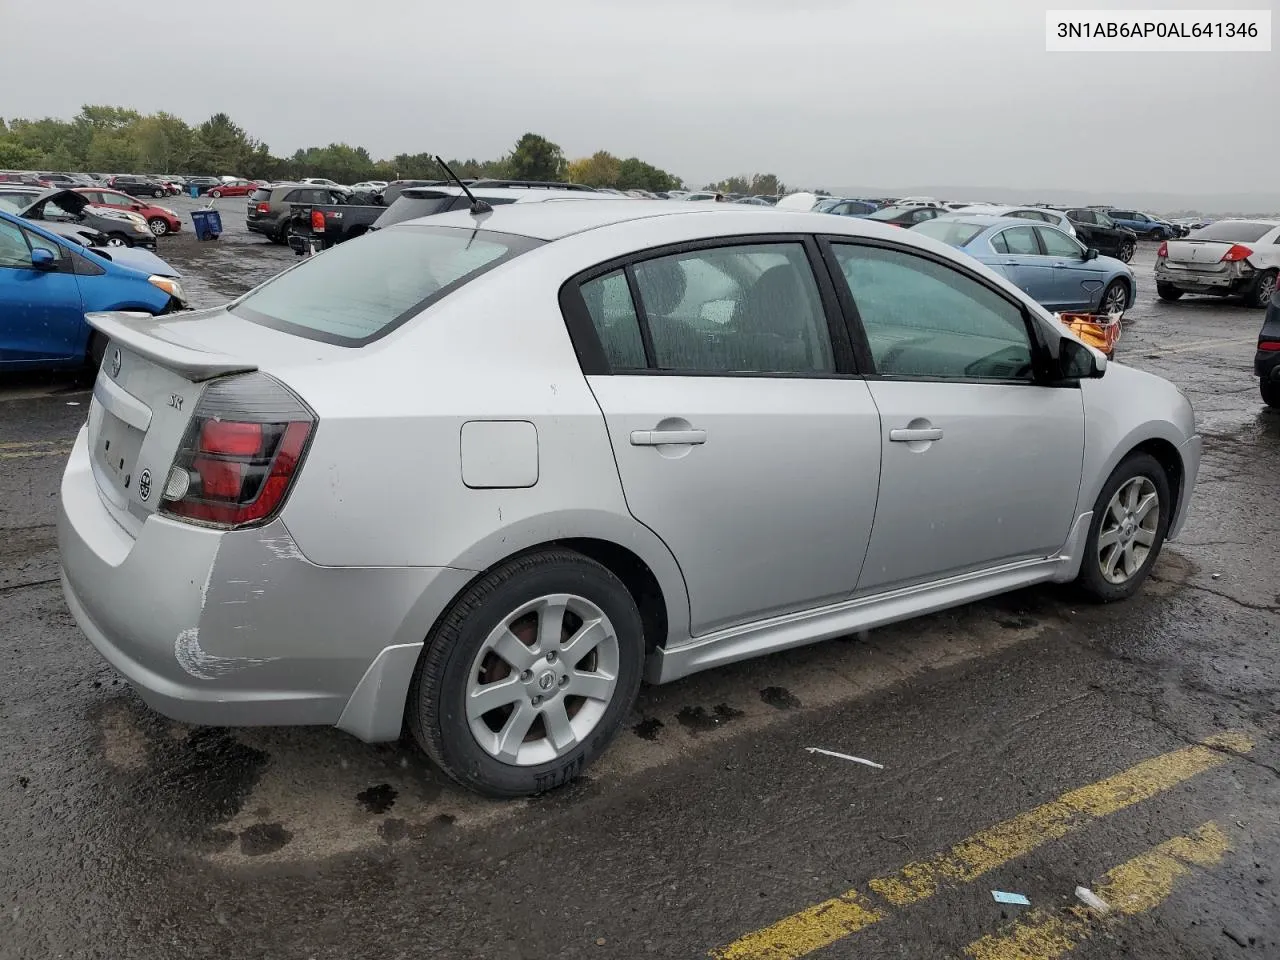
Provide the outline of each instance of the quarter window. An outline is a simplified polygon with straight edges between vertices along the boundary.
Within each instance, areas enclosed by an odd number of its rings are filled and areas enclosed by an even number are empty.
[[[646,361],[639,321],[634,307],[625,273],[620,269],[581,285],[581,293],[611,368],[615,370],[645,369]]]
[[[885,376],[980,380],[1032,380],[1032,356],[1030,339],[1021,310],[988,288],[956,270],[923,257],[894,250],[848,244],[833,244],[834,253],[856,306],[878,374]]]
[[[642,261],[633,267],[657,369],[706,373],[829,373],[835,371],[832,349],[820,296],[802,243],[776,243],[712,248]]]

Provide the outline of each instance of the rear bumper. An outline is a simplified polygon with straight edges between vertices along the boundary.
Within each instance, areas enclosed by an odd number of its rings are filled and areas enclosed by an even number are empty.
[[[1256,375],[1261,379],[1280,383],[1280,351],[1264,351],[1258,350],[1255,355],[1254,367]]]
[[[99,496],[90,463],[85,430],[80,431],[61,484],[58,524],[63,590],[70,611],[89,641],[153,709],[182,722],[213,725],[338,725],[367,740],[391,739],[399,735],[404,703],[417,651],[436,616],[473,574],[444,568],[368,568],[322,567],[307,561],[280,520],[255,530],[222,532],[150,516],[135,541],[108,513]]]
[[[1246,293],[1254,282],[1256,271],[1241,262],[1228,264],[1225,270],[1210,272],[1185,269],[1170,265],[1166,262],[1158,261],[1155,270],[1155,276],[1158,283],[1166,284],[1187,292],[1198,293],[1215,293],[1221,295],[1237,295]]]

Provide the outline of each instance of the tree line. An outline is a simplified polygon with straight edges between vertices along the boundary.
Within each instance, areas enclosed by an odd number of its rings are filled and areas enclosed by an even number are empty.
[[[79,172],[232,175],[273,180],[321,177],[348,184],[367,180],[438,179],[446,176],[430,153],[402,154],[375,160],[366,148],[339,143],[300,149],[287,158],[273,155],[267,144],[251,136],[225,113],[217,113],[195,126],[168,112],[144,114],[132,109],[103,105],[86,105],[71,119],[0,119],[0,169]],[[492,160],[456,159],[447,162],[463,178],[498,178],[574,182],[596,187],[665,191],[683,187],[683,179],[637,157],[620,158],[604,150],[569,161],[560,146],[537,133],[526,133],[502,156]],[[786,188],[774,174],[730,177],[702,188],[726,193],[781,194]]]

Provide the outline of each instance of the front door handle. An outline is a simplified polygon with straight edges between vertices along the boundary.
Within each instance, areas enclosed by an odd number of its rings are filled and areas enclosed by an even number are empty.
[[[644,430],[632,431],[630,435],[630,443],[635,446],[651,446],[685,444],[683,445],[698,445],[706,443],[707,435],[705,430],[696,429],[686,430]]]
[[[1013,259],[1009,259],[1004,261],[1005,265],[1013,266],[1017,266],[1021,265],[1020,261]]]
[[[889,439],[893,442],[911,442],[934,441],[943,438],[943,431],[939,428],[900,428],[890,430]]]

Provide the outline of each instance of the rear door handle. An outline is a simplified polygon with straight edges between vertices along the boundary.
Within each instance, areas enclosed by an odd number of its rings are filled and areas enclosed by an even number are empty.
[[[935,441],[942,438],[944,432],[939,428],[900,428],[890,430],[889,439],[893,442],[908,442]]]
[[[635,446],[653,446],[675,444],[700,445],[706,442],[707,435],[705,430],[697,429],[687,430],[650,430],[632,431],[630,435],[630,443]]]

